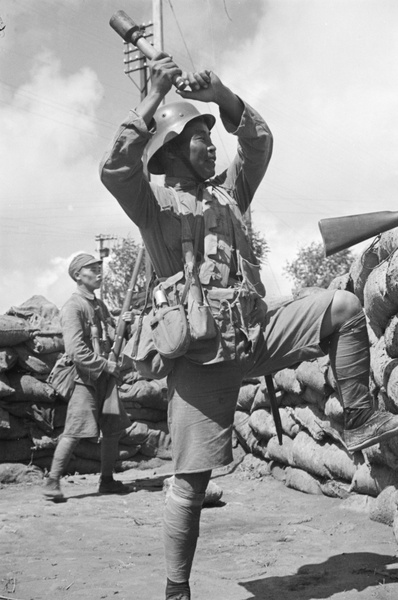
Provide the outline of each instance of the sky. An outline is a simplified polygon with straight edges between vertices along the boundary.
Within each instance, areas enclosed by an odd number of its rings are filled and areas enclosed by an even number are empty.
[[[322,241],[317,222],[322,218],[395,209],[398,186],[398,2],[392,0],[175,0],[161,0],[164,50],[170,53],[183,70],[213,69],[225,84],[255,108],[265,118],[274,136],[274,151],[268,171],[252,202],[252,226],[264,235],[270,247],[269,263],[263,270],[263,279],[270,296],[290,294],[292,282],[283,271],[302,246]],[[140,101],[139,74],[125,75],[123,41],[108,24],[112,15],[121,8],[139,24],[148,24],[152,19],[152,0],[0,0],[0,128],[0,314],[38,294],[61,307],[75,287],[66,270],[71,258],[78,252],[99,253],[97,235],[140,238],[139,232],[99,180],[99,162],[123,119]],[[220,172],[234,156],[237,141],[218,124],[213,134]],[[218,116],[216,104],[197,106]],[[166,100],[176,100],[173,91]]]

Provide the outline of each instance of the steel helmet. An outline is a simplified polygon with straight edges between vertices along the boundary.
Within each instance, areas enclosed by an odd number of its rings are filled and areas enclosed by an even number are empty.
[[[166,144],[179,135],[183,130],[187,123],[199,117],[203,117],[210,131],[214,125],[216,120],[214,116],[208,113],[202,115],[193,105],[188,102],[174,102],[160,107],[155,113],[154,118],[156,130],[147,147],[147,165],[150,173],[158,175],[163,174],[164,170],[159,159],[158,151]]]

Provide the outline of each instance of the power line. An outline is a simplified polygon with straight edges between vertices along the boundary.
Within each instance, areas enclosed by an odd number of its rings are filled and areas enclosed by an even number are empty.
[[[172,12],[179,31],[184,45],[187,53],[192,65],[193,69],[195,70],[195,66],[191,55],[188,47],[186,43],[185,38],[174,10],[171,0],[168,0],[170,7]]]

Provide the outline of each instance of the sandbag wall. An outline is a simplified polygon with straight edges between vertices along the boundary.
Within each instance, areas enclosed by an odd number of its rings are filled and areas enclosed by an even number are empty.
[[[388,497],[389,515],[387,520],[392,524],[391,515],[397,511],[396,505],[398,485],[398,437],[390,441],[353,454],[347,453],[342,439],[343,411],[327,356],[274,374],[274,378],[283,431],[283,444],[279,445],[271,412],[269,398],[264,380],[247,381],[241,390],[234,425],[238,440],[247,451],[268,461],[271,473],[285,482],[287,486],[309,493],[345,498],[353,493],[366,495],[385,505]],[[330,287],[354,292],[361,301],[367,318],[371,355],[371,371],[370,384],[375,407],[398,415],[398,228],[386,233],[356,259],[347,274],[334,280]],[[319,289],[310,288],[301,294],[322,293]]]
[[[4,315],[0,315],[0,463],[13,463],[32,464],[44,469],[49,469],[55,447],[64,427],[67,405],[47,382],[51,369],[64,350],[58,308],[41,296],[34,296],[19,307],[13,307]],[[166,381],[145,381],[132,371],[131,365],[126,365],[119,393],[131,420],[131,426],[119,445],[119,460],[116,466],[117,470],[125,470],[158,459],[171,459],[170,440],[166,421],[167,415]],[[82,440],[77,448],[69,466],[69,472],[96,473],[100,471],[100,444],[94,441]]]

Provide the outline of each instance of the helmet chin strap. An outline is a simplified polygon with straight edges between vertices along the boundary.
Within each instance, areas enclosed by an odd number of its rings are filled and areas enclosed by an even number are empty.
[[[185,166],[190,172],[198,183],[203,183],[206,179],[198,173],[187,156],[182,150],[181,147],[176,145],[174,148],[174,152],[181,160]]]

